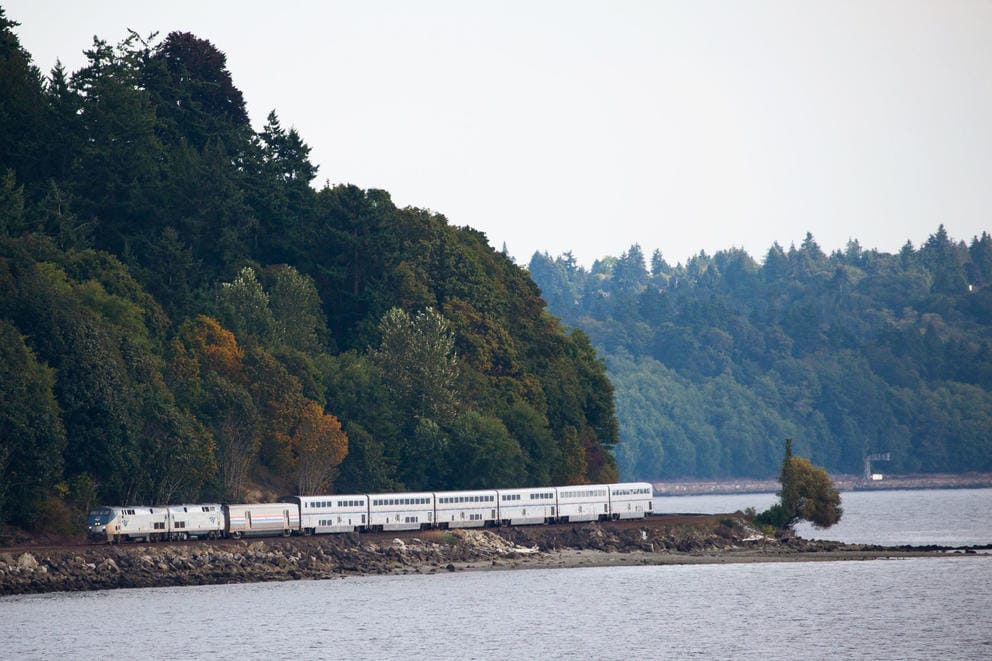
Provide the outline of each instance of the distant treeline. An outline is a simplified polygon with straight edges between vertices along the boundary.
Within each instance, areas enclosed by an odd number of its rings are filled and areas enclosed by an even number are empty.
[[[604,257],[586,271],[569,255],[534,254],[529,268],[551,310],[566,323],[585,331],[606,361],[615,390],[621,440],[616,456],[625,479],[713,478],[775,475],[783,438],[795,438],[796,451],[833,472],[860,474],[866,454],[891,452],[891,462],[877,464],[879,470],[897,472],[992,471],[992,238],[985,232],[968,243],[952,240],[942,225],[919,249],[907,242],[897,255],[864,249],[855,241],[827,256],[809,234],[800,247],[771,246],[760,264],[740,249],[700,255],[672,268],[657,250],[648,261],[637,244],[619,257]]]
[[[311,188],[317,172],[303,138],[271,112],[262,131],[252,130],[241,92],[233,85],[224,54],[208,41],[178,31],[147,42],[134,33],[116,46],[97,40],[79,71],[40,73],[18,42],[15,24],[0,10],[0,522],[58,527],[92,502],[148,503],[265,497],[286,493],[472,488],[611,481],[618,477],[612,449],[618,438],[612,387],[587,337],[580,331],[568,332],[550,315],[527,272],[489,246],[485,236],[423,209],[395,207],[386,192],[345,185]]]

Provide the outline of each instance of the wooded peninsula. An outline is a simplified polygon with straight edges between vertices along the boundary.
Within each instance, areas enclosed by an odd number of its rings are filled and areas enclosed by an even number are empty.
[[[489,245],[486,235],[429,210],[394,206],[387,191],[344,185],[313,186],[318,173],[305,140],[273,111],[256,132],[218,46],[186,32],[145,39],[133,33],[115,46],[96,38],[81,70],[40,73],[0,7],[0,524],[71,533],[91,505],[256,500],[290,494],[463,489],[644,480],[776,475],[784,437],[795,438],[796,450],[830,471],[858,472],[867,453],[891,453],[891,468],[905,472],[992,471],[992,236],[957,243],[940,227],[925,245],[889,255],[858,246],[826,256],[810,235],[800,248],[772,246],[761,264],[737,249],[671,266],[656,252],[648,265],[638,246],[583,270],[568,256],[535,255],[527,270]]]

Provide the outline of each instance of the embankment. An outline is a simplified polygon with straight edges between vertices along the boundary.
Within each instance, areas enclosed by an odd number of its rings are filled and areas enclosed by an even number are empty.
[[[506,528],[495,530],[424,531],[416,533],[365,535],[333,535],[321,537],[161,544],[0,550],[0,595],[124,588],[178,586],[332,578],[353,575],[427,573],[468,570],[528,568],[859,559],[952,554],[942,549],[897,549],[804,540],[796,537],[771,538],[760,534],[739,516],[661,516],[638,521]]]

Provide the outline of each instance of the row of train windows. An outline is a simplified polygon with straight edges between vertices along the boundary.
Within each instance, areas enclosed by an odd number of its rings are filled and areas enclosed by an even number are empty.
[[[586,490],[563,492],[559,492],[559,496],[562,498],[571,498],[594,497],[604,497],[607,495],[605,490],[601,489],[595,489],[591,490]]]
[[[366,503],[362,500],[340,500],[335,504],[339,507],[364,507]],[[328,508],[334,506],[334,501],[315,501],[304,505],[309,508]]]
[[[332,519],[323,519],[319,520],[317,525],[323,527],[327,527],[343,523],[342,517],[338,517],[336,522]],[[364,524],[365,522],[365,515],[361,515],[361,523]],[[351,524],[351,520],[349,518],[349,525]]]
[[[411,505],[422,505],[431,504],[431,498],[390,498],[388,499],[373,499],[373,506]]]
[[[437,498],[440,504],[469,503],[488,502],[494,502],[496,497],[489,495],[479,495],[477,496],[445,496]]]
[[[554,494],[550,492],[544,492],[540,493],[533,493],[529,494],[529,500],[537,500],[554,499]],[[501,494],[501,501],[504,502],[519,501],[523,498],[521,494]]]
[[[614,496],[636,495],[654,495],[649,487],[645,487],[643,488],[619,489],[614,490],[613,493]]]

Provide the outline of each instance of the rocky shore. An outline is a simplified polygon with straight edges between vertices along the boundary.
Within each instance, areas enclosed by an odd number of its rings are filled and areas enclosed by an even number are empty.
[[[231,540],[162,545],[130,545],[0,551],[0,595],[124,588],[177,586],[333,578],[351,575],[427,573],[489,569],[825,560],[965,554],[944,549],[892,548],[806,540],[790,536],[775,539],[761,534],[741,518],[708,516],[594,524],[521,527],[492,530],[427,531],[397,535],[341,535],[287,539]]]

